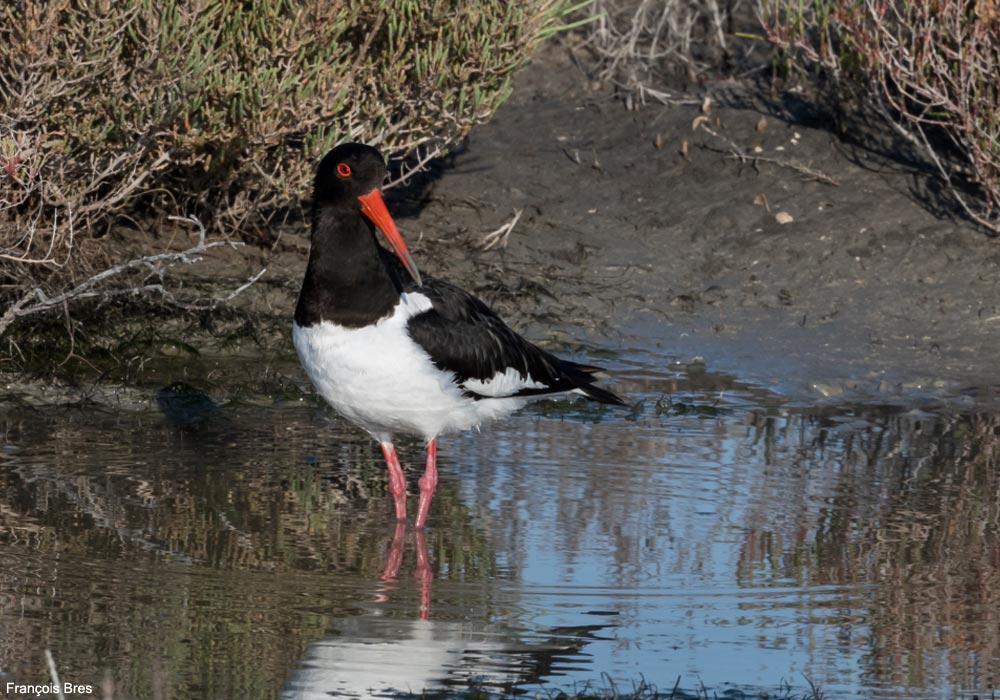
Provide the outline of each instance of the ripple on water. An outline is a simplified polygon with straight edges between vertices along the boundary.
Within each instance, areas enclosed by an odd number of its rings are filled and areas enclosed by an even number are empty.
[[[834,696],[939,698],[985,688],[1000,651],[996,415],[936,414],[857,406],[788,409],[712,375],[634,369],[635,394],[645,405],[626,412],[542,406],[486,431],[444,439],[439,454],[441,478],[428,532],[394,531],[381,456],[369,440],[316,407],[219,406],[195,424],[148,413],[37,410],[7,418],[7,446],[0,455],[0,668],[13,679],[38,682],[42,650],[53,647],[64,677],[98,684],[106,672],[130,695],[186,698],[363,695],[484,681],[496,689],[542,683],[563,688],[608,676],[624,688],[641,676],[662,687],[721,688],[769,688],[806,676]],[[421,444],[401,443],[412,485],[422,462]]]

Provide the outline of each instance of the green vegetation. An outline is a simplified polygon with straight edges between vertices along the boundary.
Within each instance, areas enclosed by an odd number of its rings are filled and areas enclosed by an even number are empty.
[[[72,288],[94,272],[122,262],[121,251],[104,236],[118,224],[156,231],[169,215],[198,216],[214,233],[251,235],[306,198],[316,157],[338,142],[351,139],[374,143],[387,152],[400,155],[447,145],[490,116],[508,94],[511,75],[538,42],[555,31],[571,7],[556,0],[479,0],[296,2],[273,0],[251,3],[178,0],[117,3],[38,2],[29,0],[0,7],[0,298],[8,321],[29,314],[39,300]],[[89,292],[91,297],[140,286],[135,274],[124,274]]]

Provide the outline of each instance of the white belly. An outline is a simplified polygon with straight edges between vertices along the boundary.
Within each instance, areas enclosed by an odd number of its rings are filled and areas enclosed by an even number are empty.
[[[526,399],[512,398],[472,400],[455,383],[452,374],[436,368],[425,351],[410,338],[406,330],[406,320],[430,306],[430,302],[421,294],[409,294],[392,315],[371,326],[355,329],[342,327],[327,321],[305,328],[293,324],[293,339],[301,363],[320,395],[343,416],[367,431],[380,441],[389,441],[395,433],[417,435],[429,440],[442,433],[471,428],[485,421],[507,415],[527,403]]]

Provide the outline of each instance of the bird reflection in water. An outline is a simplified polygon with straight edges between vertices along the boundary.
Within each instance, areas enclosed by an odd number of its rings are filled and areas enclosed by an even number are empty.
[[[405,544],[407,526],[405,521],[397,521],[392,541],[387,552],[386,564],[376,589],[375,602],[384,603],[389,601],[391,592],[395,589],[397,576],[402,563]],[[415,529],[414,535],[416,554],[416,566],[414,570],[414,576],[417,582],[419,591],[419,618],[424,620],[429,619],[431,589],[433,577],[428,555],[426,537],[423,529]]]

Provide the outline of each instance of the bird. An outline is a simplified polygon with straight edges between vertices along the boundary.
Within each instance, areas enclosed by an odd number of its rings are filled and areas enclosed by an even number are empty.
[[[426,467],[420,479],[415,528],[424,528],[437,481],[437,440],[440,435],[471,429],[510,414],[537,399],[574,394],[604,404],[625,405],[620,397],[596,384],[599,367],[563,360],[529,342],[509,327],[486,303],[455,285],[436,277],[421,274],[381,196],[387,165],[379,149],[362,143],[344,143],[332,148],[321,160],[315,173],[311,215],[311,245],[301,289],[294,312],[293,341],[302,366],[318,393],[342,416],[378,441],[389,471],[389,485],[397,521],[406,521],[406,482],[393,441],[399,434],[422,438],[426,445]],[[388,244],[388,249],[378,242],[377,231]]]

